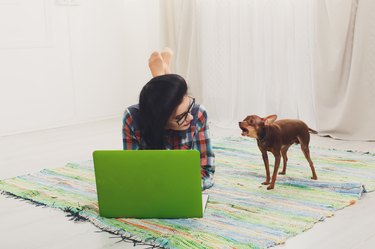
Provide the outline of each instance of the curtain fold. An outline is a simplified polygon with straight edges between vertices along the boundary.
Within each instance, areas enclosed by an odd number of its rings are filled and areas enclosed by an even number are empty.
[[[206,107],[211,120],[218,126],[234,128],[246,115],[255,114],[262,116],[277,114],[279,118],[297,118],[305,121],[310,127],[318,130],[322,134],[338,138],[358,140],[374,140],[375,136],[371,127],[375,119],[375,112],[370,109],[375,104],[374,95],[374,28],[375,20],[374,9],[375,1],[369,0],[245,0],[161,0],[162,9],[167,9],[168,29],[168,41],[176,53],[175,59],[176,71],[186,77],[191,86],[191,90]]]
[[[315,9],[317,19],[316,24],[316,46],[314,54],[314,72],[316,80],[314,82],[317,124],[318,129],[322,135],[328,135],[339,139],[362,140],[375,140],[375,132],[374,128],[375,118],[375,112],[372,108],[375,103],[375,46],[375,1],[371,0],[333,1],[326,0],[316,2]]]
[[[197,41],[197,29],[199,26],[196,15],[197,9],[196,7],[197,1],[175,0],[160,0],[160,7],[164,21],[162,24],[166,30],[165,31],[165,46],[171,47],[174,53],[172,60],[172,72],[180,74],[186,79],[189,86],[189,90],[193,93],[197,99],[201,101],[202,98],[201,93],[201,75],[199,66],[198,49],[199,44]]]

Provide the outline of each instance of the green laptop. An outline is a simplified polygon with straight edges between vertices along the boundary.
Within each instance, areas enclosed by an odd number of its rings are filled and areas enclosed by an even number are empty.
[[[200,155],[199,151],[193,150],[126,150],[110,151],[101,150],[93,152],[94,165],[100,216],[106,217],[141,218],[184,218],[203,217],[204,208],[208,198],[207,194],[202,196],[200,162]]]

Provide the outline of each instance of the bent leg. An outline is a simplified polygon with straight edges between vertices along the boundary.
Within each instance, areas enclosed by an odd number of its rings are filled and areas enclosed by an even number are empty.
[[[165,73],[164,67],[164,63],[162,57],[159,52],[153,52],[150,56],[148,62],[148,63],[152,76],[155,77],[166,74]]]
[[[171,72],[171,59],[173,55],[173,51],[170,48],[166,47],[162,50],[161,55],[161,56],[164,62],[164,70],[165,74],[170,74]]]

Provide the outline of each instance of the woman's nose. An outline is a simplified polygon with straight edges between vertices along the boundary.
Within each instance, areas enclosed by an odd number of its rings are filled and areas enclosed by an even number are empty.
[[[188,113],[188,115],[186,119],[187,122],[191,122],[189,121],[193,120],[193,115],[190,113]]]

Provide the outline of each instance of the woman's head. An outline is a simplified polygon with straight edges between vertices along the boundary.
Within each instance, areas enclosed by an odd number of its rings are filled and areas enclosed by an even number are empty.
[[[192,117],[186,114],[186,108],[189,108],[190,103],[190,99],[187,95],[187,85],[185,81],[181,76],[174,74],[166,74],[152,79],[144,86],[140,94],[139,104],[140,110],[140,126],[143,138],[150,149],[163,149],[164,145],[164,137],[166,129],[179,130],[183,130],[189,128],[186,124],[191,122]],[[186,118],[186,120],[182,122],[181,117]]]

